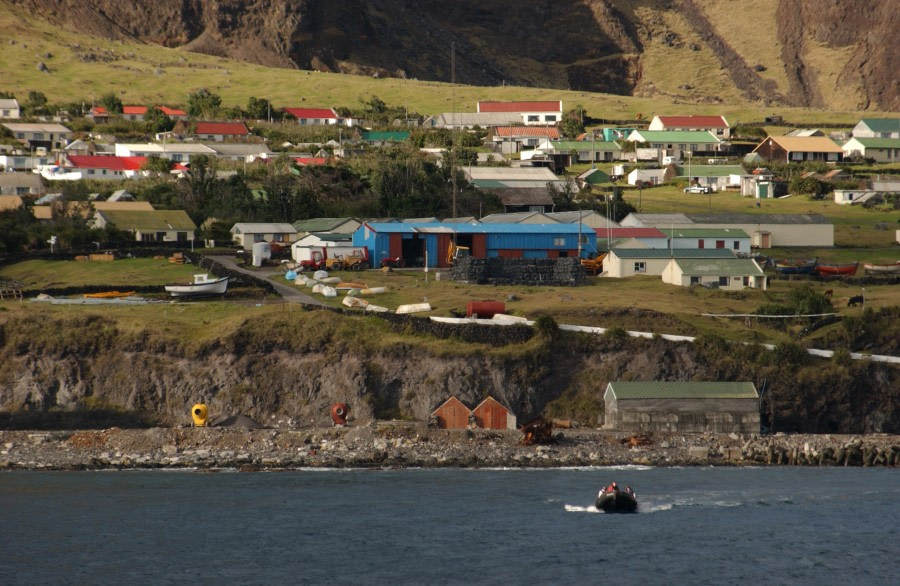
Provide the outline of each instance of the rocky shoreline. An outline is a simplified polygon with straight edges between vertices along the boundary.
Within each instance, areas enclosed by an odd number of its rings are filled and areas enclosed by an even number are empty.
[[[656,434],[639,438],[626,433],[584,429],[557,430],[551,445],[524,446],[520,431],[446,430],[429,428],[422,424],[383,423],[359,427],[286,429],[198,428],[112,429],[83,431],[0,431],[0,470],[209,469],[232,469],[249,470],[316,468],[377,468],[436,467],[485,468],[496,467],[537,468],[629,465],[660,466],[722,465],[900,466],[900,436],[881,434],[860,436],[840,435],[804,435],[740,436],[736,434]]]

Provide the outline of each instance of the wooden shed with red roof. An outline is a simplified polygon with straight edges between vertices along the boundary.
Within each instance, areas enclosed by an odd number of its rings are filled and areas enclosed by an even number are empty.
[[[438,427],[445,429],[464,429],[468,427],[470,418],[472,411],[457,398],[454,396],[448,399],[433,412],[432,416],[437,422]]]
[[[488,396],[472,411],[477,427],[485,429],[516,429],[516,416],[508,409],[491,396]]]

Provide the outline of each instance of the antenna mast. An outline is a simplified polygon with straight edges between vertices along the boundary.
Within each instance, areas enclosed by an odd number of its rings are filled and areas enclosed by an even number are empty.
[[[450,167],[452,186],[452,216],[455,220],[457,216],[457,192],[458,190],[456,172],[456,119],[455,96],[455,86],[456,82],[455,73],[455,42],[451,42],[451,107],[452,111],[451,116],[451,146]]]

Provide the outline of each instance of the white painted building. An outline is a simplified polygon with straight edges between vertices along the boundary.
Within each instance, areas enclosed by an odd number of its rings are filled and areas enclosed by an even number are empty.
[[[696,259],[672,258],[667,265],[662,274],[663,282],[674,285],[689,287],[693,285],[697,285],[726,290],[734,291],[750,288],[767,290],[767,279],[761,267],[753,259]]]

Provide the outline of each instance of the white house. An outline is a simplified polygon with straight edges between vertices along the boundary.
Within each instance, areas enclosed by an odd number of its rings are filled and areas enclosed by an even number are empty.
[[[134,234],[136,241],[149,242],[189,242],[195,239],[196,226],[184,210],[123,211],[119,210],[97,210],[94,216],[94,226],[101,228],[112,226],[118,229],[128,231]]]
[[[612,249],[603,260],[603,276],[613,278],[623,278],[646,275],[655,276],[661,276],[672,259],[734,259],[735,255],[732,251],[725,249],[713,249],[699,250],[695,249],[637,248],[617,248]]]
[[[876,196],[885,192],[877,190],[865,189],[836,189],[834,192],[834,200],[836,204],[843,205],[847,205],[863,203]]]
[[[342,125],[353,126],[353,119],[344,119],[339,116],[333,108],[309,108],[287,107],[281,109],[285,112],[293,116],[299,125]]]
[[[461,170],[468,181],[477,187],[545,187],[549,185],[562,188],[566,182],[549,169],[541,167],[462,167]]]
[[[243,122],[197,122],[193,129],[193,134],[196,139],[203,141],[208,141],[221,142],[227,139],[242,139],[247,137],[251,134]]]
[[[860,156],[872,159],[880,163],[895,163],[900,161],[900,138],[884,138],[854,137],[849,140],[841,147],[845,157]]]
[[[105,180],[119,180],[147,175],[148,172],[141,170],[147,157],[129,157],[86,155],[67,155],[61,164],[50,164],[37,167],[36,171],[47,180],[60,181],[75,181],[84,179]]]
[[[195,143],[174,143],[115,143],[115,155],[119,157],[144,157],[155,156],[167,159],[177,163],[186,163],[196,156],[203,155],[210,157],[217,157],[217,152],[206,145]]]
[[[570,156],[570,164],[575,164],[587,162],[606,162],[622,159],[623,149],[617,142],[595,141],[565,141],[543,140],[535,146],[535,151],[550,154],[565,154]]]
[[[49,149],[58,149],[63,147],[72,138],[72,131],[63,125],[56,123],[4,123],[3,126],[7,128],[13,135],[16,139],[30,148],[39,147],[45,147]]]
[[[297,231],[290,223],[236,223],[230,230],[233,236],[233,241],[246,250],[251,250],[253,243],[264,242],[272,242],[288,244],[297,239]]]
[[[667,235],[657,228],[644,228],[609,226],[611,227],[599,227],[595,228],[598,249],[605,250],[620,248],[665,249],[669,248],[669,239]]]
[[[16,119],[20,118],[20,107],[18,101],[14,98],[0,98],[0,119]]]
[[[730,188],[738,189],[741,185],[742,178],[748,174],[741,165],[698,165],[691,164],[677,166],[677,178],[686,178],[690,184],[708,186],[715,190]]]
[[[723,116],[707,115],[688,115],[684,116],[654,116],[649,125],[647,130],[654,131],[707,131],[721,139],[726,139],[730,138],[730,126]]]
[[[856,138],[887,138],[900,139],[900,118],[862,118],[853,129],[851,135]]]
[[[41,177],[33,173],[8,172],[6,173],[0,173],[0,195],[10,195],[14,196],[31,195],[37,195],[42,194],[44,190]]]
[[[627,137],[626,141],[638,143],[645,143],[657,151],[660,160],[669,157],[684,161],[688,153],[714,153],[720,151],[722,147],[722,141],[709,131],[664,131],[636,130]]]
[[[727,249],[739,253],[751,253],[750,238],[744,230],[731,228],[659,228],[670,240],[670,246],[674,249]]]
[[[726,290],[740,290],[747,288],[767,290],[767,279],[762,269],[754,260],[737,258],[703,259],[672,258],[667,265],[662,274],[663,282],[674,285],[685,286],[699,285]]]
[[[48,155],[1,154],[0,155],[0,169],[7,172],[18,171],[26,171],[30,172],[42,166],[51,164],[56,161],[56,157]]]
[[[477,101],[477,113],[514,113],[520,116],[520,122],[526,125],[557,125],[562,118],[563,112],[563,101],[558,101]]]
[[[639,182],[644,185],[658,185],[663,183],[666,169],[633,169],[627,176],[627,183],[630,185],[638,185]]]
[[[554,126],[501,126],[493,129],[491,139],[499,148],[500,152],[509,154],[518,152],[524,148],[532,149],[545,140],[559,140],[559,129]]]
[[[476,127],[487,128],[499,126],[510,126],[522,122],[522,116],[516,112],[449,112],[430,116],[424,120],[422,126],[426,128],[468,129]]]

